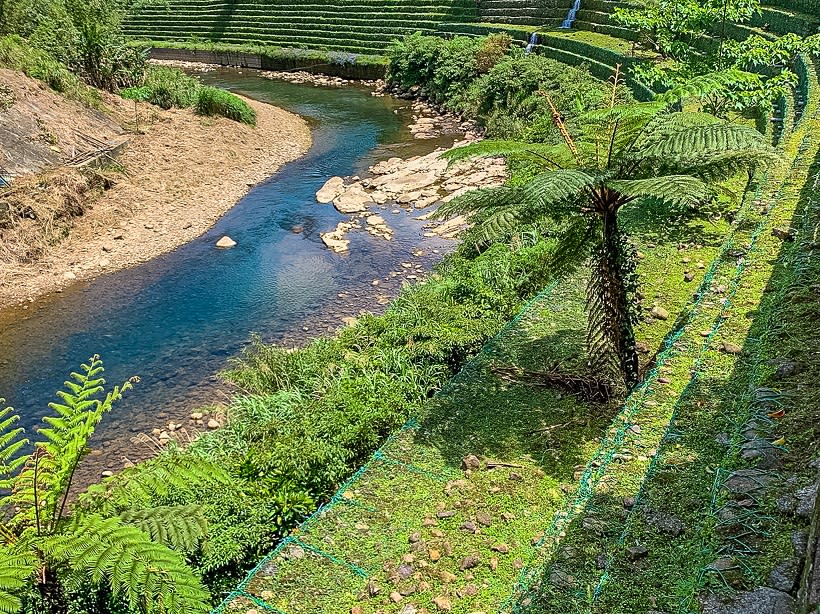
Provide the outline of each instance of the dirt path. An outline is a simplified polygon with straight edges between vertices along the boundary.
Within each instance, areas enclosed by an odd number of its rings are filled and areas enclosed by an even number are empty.
[[[129,267],[167,252],[199,236],[230,208],[255,184],[269,177],[284,164],[304,154],[310,146],[311,136],[307,125],[300,117],[273,106],[248,100],[257,112],[257,126],[253,128],[224,118],[206,118],[195,115],[191,110],[163,111],[146,103],[139,106],[141,135],[134,134],[119,159],[125,169],[124,173],[106,171],[105,175],[113,179],[113,184],[99,196],[82,194],[78,197],[85,212],[65,223],[67,236],[38,255],[34,262],[20,262],[18,246],[26,240],[18,229],[0,231],[0,275],[0,308],[31,301],[39,296],[56,291],[78,280],[86,280],[101,274]],[[17,179],[13,185],[24,193],[20,197],[41,201],[61,185],[74,185],[79,175],[75,169],[61,169],[47,174],[48,181],[35,177]],[[121,125],[134,120],[133,103],[112,96],[105,99],[111,115]]]

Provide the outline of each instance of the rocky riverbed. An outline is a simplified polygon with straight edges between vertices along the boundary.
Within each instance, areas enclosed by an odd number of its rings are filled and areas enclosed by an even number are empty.
[[[326,246],[338,253],[348,252],[350,243],[346,233],[354,231],[365,231],[389,241],[393,234],[385,214],[398,215],[405,209],[425,211],[415,219],[426,222],[424,237],[456,238],[466,227],[466,221],[462,216],[445,221],[430,221],[433,211],[440,205],[456,198],[471,190],[501,186],[508,176],[505,160],[497,158],[479,158],[450,165],[442,155],[448,150],[441,148],[429,154],[406,159],[392,158],[370,167],[366,177],[332,177],[316,194],[317,202],[332,205],[340,212],[350,217],[346,220],[339,222],[336,228],[321,235]],[[470,139],[455,143],[454,149],[468,144]]]

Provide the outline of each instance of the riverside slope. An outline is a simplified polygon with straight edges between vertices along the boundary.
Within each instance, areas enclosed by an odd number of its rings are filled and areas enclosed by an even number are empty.
[[[125,170],[123,174],[113,173],[113,186],[98,197],[88,197],[83,214],[72,221],[66,237],[33,262],[0,261],[0,308],[25,302],[61,289],[79,280],[89,280],[101,274],[129,267],[168,252],[199,236],[236,203],[253,185],[270,177],[284,164],[305,154],[311,145],[311,134],[306,122],[297,115],[265,103],[246,100],[257,112],[256,128],[222,118],[199,117],[189,109],[165,111],[144,103],[138,106],[140,134],[131,134],[129,143],[119,159]],[[106,95],[107,113],[122,125],[134,121],[134,103]],[[39,184],[37,176],[17,180],[16,185],[25,187],[29,181],[32,196],[36,196]],[[56,172],[69,174],[78,172],[71,169]]]

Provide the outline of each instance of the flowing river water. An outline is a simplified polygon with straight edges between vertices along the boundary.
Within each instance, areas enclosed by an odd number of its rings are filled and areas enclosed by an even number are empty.
[[[202,80],[300,114],[311,123],[314,142],[309,152],[254,188],[210,230],[196,240],[140,266],[109,274],[44,298],[23,309],[0,310],[0,396],[16,409],[27,432],[38,424],[69,372],[95,353],[103,357],[109,386],[138,374],[142,380],[105,419],[93,441],[94,452],[80,480],[94,479],[103,468],[122,468],[123,459],[138,460],[152,453],[149,446],[131,441],[134,435],[185,417],[196,406],[226,400],[226,395],[216,376],[257,332],[264,340],[297,343],[340,326],[340,317],[378,308],[375,295],[396,295],[402,278],[385,279],[403,261],[430,265],[449,244],[441,239],[423,238],[422,223],[411,209],[395,215],[380,211],[396,234],[391,242],[361,231],[352,233],[349,254],[333,254],[323,244],[318,233],[332,229],[345,216],[315,201],[315,192],[331,176],[361,173],[380,159],[425,154],[438,145],[452,145],[453,138],[422,142],[414,141],[407,128],[411,113],[407,102],[372,96],[369,89],[357,87],[329,88],[267,80],[252,72],[221,69],[202,75]],[[230,250],[216,250],[214,242],[227,233],[239,244]],[[419,258],[411,254],[420,246],[425,254]]]

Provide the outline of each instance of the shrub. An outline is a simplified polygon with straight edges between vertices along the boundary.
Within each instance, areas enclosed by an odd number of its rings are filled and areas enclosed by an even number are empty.
[[[141,87],[129,88],[120,92],[121,96],[129,99],[149,102],[167,110],[171,108],[188,108],[196,104],[201,86],[198,80],[186,74],[179,69],[160,66],[151,66],[147,72],[145,80]]]
[[[212,116],[217,115],[254,126],[256,123],[256,113],[246,102],[230,92],[212,87],[203,87],[199,89],[196,105],[196,113]]]
[[[99,107],[101,103],[101,98],[97,90],[86,85],[63,64],[47,53],[31,46],[18,36],[13,35],[0,38],[0,65],[15,70],[21,71],[31,77],[42,81],[56,91],[61,93],[67,98],[76,100],[90,107]]]

